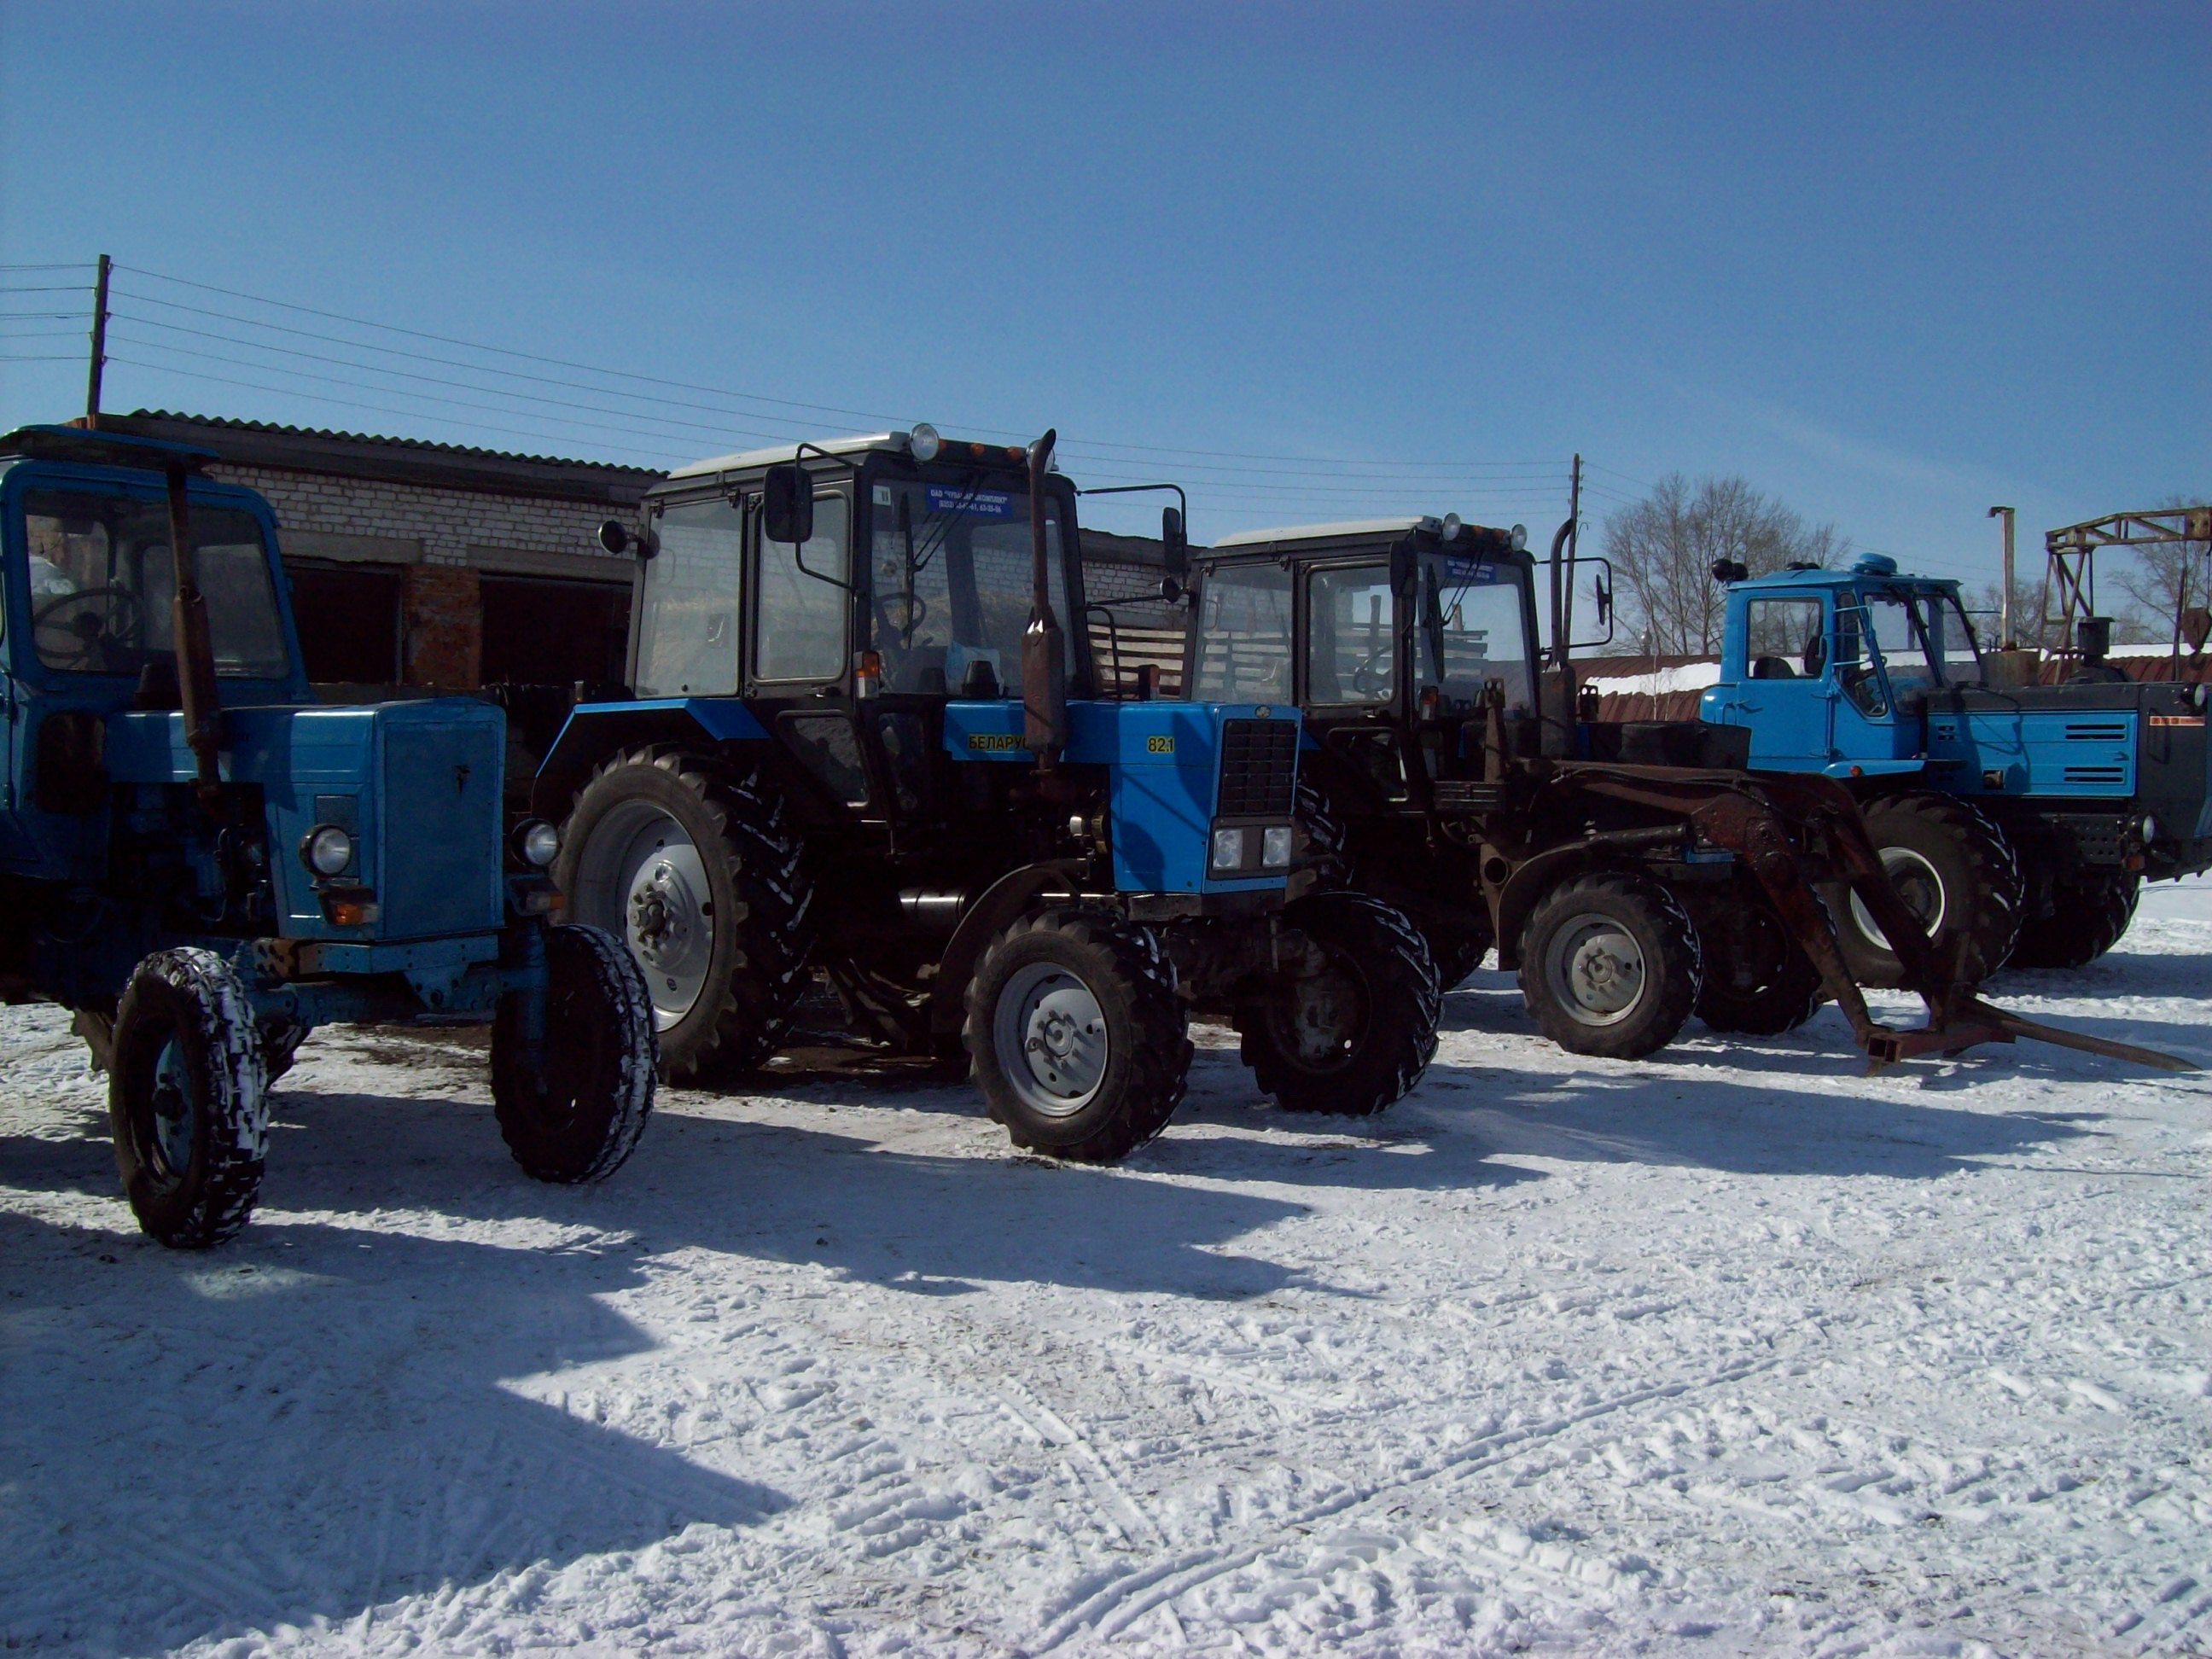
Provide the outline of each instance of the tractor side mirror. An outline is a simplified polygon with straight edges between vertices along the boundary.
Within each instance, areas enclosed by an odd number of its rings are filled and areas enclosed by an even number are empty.
[[[795,545],[804,544],[813,534],[814,502],[811,484],[804,468],[795,461],[788,465],[770,469],[763,478],[763,533],[769,540]]]
[[[611,519],[600,523],[596,536],[599,544],[607,553],[618,556],[629,550],[632,542],[628,528],[619,520]]]
[[[1578,619],[1584,616],[1595,616],[1597,632],[1587,637],[1577,630],[1571,642],[1571,650],[1611,644],[1614,632],[1614,577],[1609,562],[1602,557],[1592,557],[1574,559],[1569,562],[1569,592],[1574,596],[1572,615]],[[1587,582],[1582,572],[1588,567]]]
[[[1189,564],[1189,544],[1182,512],[1175,506],[1162,509],[1162,534],[1164,564],[1168,575],[1179,582],[1188,577]]]
[[[2212,610],[2199,606],[2191,606],[2184,611],[2181,619],[2181,631],[2192,653],[2203,651],[2208,637],[2212,637]]]
[[[1418,578],[1418,564],[1413,548],[1408,544],[1401,542],[1392,549],[1390,564],[1390,583],[1393,593],[1402,600],[1409,600],[1415,592]]]

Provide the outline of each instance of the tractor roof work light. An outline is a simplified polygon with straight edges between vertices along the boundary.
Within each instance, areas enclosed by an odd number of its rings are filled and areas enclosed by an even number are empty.
[[[936,459],[941,448],[941,439],[937,428],[926,422],[921,422],[913,427],[908,435],[909,453],[916,462],[927,464]]]

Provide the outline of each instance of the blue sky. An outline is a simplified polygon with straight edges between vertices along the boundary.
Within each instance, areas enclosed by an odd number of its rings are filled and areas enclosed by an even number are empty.
[[[2043,528],[2212,487],[2212,6],[1288,6],[55,5],[0,0],[0,264],[82,262],[106,251],[121,264],[107,408],[163,407],[610,459],[669,462],[793,434],[929,419],[949,432],[1061,430],[1066,468],[1083,483],[1174,477],[1193,489],[1196,533],[1322,518],[1446,509],[1547,534],[1564,515],[1568,454],[1589,458],[1596,519],[1665,471],[1738,472],[1803,513],[1926,568],[1994,576],[1993,501],[2016,503],[2028,548]],[[20,291],[88,276],[0,271],[0,356],[70,360],[0,362],[0,420],[63,419],[82,410],[84,294]],[[166,278],[702,389],[615,380],[278,309]]]

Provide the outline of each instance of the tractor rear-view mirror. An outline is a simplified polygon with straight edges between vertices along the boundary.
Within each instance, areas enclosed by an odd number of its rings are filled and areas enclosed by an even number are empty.
[[[798,545],[812,538],[814,504],[811,486],[803,467],[796,462],[770,469],[763,478],[763,534],[771,541]]]
[[[2200,606],[2191,606],[2184,611],[2181,619],[2182,636],[2192,652],[2201,652],[2203,648],[2208,636],[2212,636],[2212,611]]]
[[[1167,507],[1162,510],[1162,534],[1164,564],[1168,575],[1179,582],[1187,577],[1189,565],[1188,542],[1182,514],[1176,507]]]
[[[1572,559],[1567,564],[1571,620],[1571,648],[1577,649],[1610,644],[1614,635],[1614,580],[1609,560],[1594,556]]]

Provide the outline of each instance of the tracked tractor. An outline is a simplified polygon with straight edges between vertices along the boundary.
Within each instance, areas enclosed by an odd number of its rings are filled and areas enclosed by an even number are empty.
[[[963,1060],[1016,1146],[1073,1160],[1114,1160],[1161,1131],[1183,1096],[1193,1013],[1234,1023],[1258,1087],[1291,1109],[1372,1113],[1403,1095],[1433,1054],[1440,994],[1420,934],[1388,905],[1350,891],[1288,900],[1300,724],[1294,705],[1266,697],[1170,702],[1102,696],[1082,617],[1087,614],[1073,485],[1050,466],[1051,434],[1027,448],[953,441],[923,428],[738,454],[678,470],[648,493],[641,526],[609,525],[605,542],[642,559],[629,672],[633,699],[576,707],[535,781],[536,810],[563,822],[558,876],[569,917],[623,937],[646,975],[669,1077],[722,1085],[750,1077],[787,1042],[795,1003],[814,975],[828,980],[861,1032],[895,1048]]]
[[[502,717],[495,708],[458,697],[349,708],[319,704],[307,684],[266,501],[209,477],[207,452],[79,428],[33,426],[0,438],[0,994],[65,1005],[108,1079],[111,1127],[123,1188],[143,1229],[170,1246],[205,1247],[234,1234],[249,1218],[264,1170],[269,1085],[313,1027],[329,1023],[490,1022],[491,1086],[499,1127],[518,1163],[539,1179],[570,1183],[607,1176],[635,1145],[654,1098],[654,1033],[642,976],[614,939],[586,927],[550,925],[556,830],[542,821],[501,828]]]
[[[1632,1059],[1664,1047],[1695,1012],[1719,1030],[1771,1034],[1791,1028],[1832,997],[1874,1064],[2023,1034],[2142,1060],[2146,1052],[2032,1026],[1975,997],[1976,964],[1941,958],[1887,875],[1850,793],[1835,780],[1750,774],[1741,731],[1692,722],[1607,729],[1582,720],[1560,675],[1539,658],[1534,562],[1522,532],[1473,526],[1448,515],[1257,532],[1225,538],[1197,557],[1189,618],[1185,695],[1294,702],[1304,713],[1307,799],[1298,854],[1324,881],[1384,898],[1415,921],[1450,985],[1495,947],[1547,1036],[1571,1052]],[[1896,1031],[1875,1022],[1844,961],[1831,913],[1852,902],[1899,943],[1903,982],[1927,1001],[1927,1029]]]

